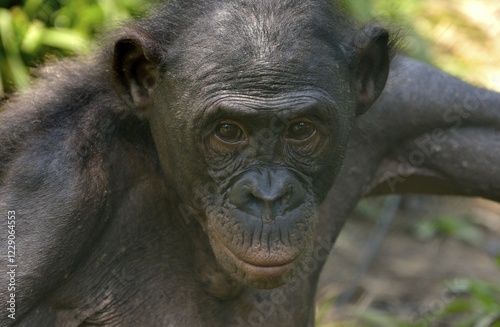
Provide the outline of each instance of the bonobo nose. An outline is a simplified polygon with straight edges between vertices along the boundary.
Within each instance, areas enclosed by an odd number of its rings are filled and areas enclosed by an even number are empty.
[[[306,191],[295,174],[289,170],[277,168],[275,169],[263,168],[249,171],[241,176],[234,184],[229,191],[229,201],[239,209],[254,216],[261,217],[264,222],[271,222],[278,216],[282,216],[304,203],[306,195]]]

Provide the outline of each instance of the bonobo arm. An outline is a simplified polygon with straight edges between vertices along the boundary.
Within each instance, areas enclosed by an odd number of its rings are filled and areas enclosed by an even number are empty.
[[[500,94],[470,85],[424,64],[404,58],[397,58],[387,89],[370,114],[360,120],[358,125],[363,139],[369,143],[376,144],[383,156],[376,173],[365,193],[374,194],[383,194],[399,192],[482,196],[494,200],[500,200],[500,166],[496,163],[500,161]]]
[[[347,217],[360,198],[367,195],[379,195],[395,193],[423,193],[479,196],[500,201],[500,104],[500,94],[472,86],[430,66],[405,57],[396,57],[393,62],[387,86],[379,99],[368,112],[359,117],[353,130],[342,168],[323,205],[320,225],[326,227],[318,230],[318,238],[333,243]]]

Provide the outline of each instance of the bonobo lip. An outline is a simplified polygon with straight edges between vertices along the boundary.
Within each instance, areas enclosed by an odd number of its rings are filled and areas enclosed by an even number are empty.
[[[294,262],[296,259],[296,257],[290,260],[279,262],[271,263],[273,262],[258,264],[250,263],[242,259],[235,254],[225,245],[223,245],[223,249],[227,256],[231,258],[236,265],[241,269],[257,277],[266,278],[276,278],[281,276],[290,270],[295,266]]]

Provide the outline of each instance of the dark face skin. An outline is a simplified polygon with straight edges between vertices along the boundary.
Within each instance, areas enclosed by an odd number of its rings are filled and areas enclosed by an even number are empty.
[[[359,34],[365,42],[339,44],[335,42],[336,37],[327,30],[328,22],[323,26],[298,19],[292,26],[303,35],[299,40],[296,35],[284,33],[276,22],[288,15],[273,8],[254,8],[252,14],[230,13],[230,4],[208,13],[184,31],[185,39],[170,46],[166,68],[154,63],[155,54],[148,53],[148,40],[120,41],[116,48],[116,62],[124,63],[121,70],[127,72],[129,92],[135,107],[140,109],[149,122],[168,184],[174,186],[182,201],[192,211],[207,234],[217,261],[234,279],[256,288],[273,288],[288,282],[310,251],[312,246],[318,208],[331,186],[340,167],[349,132],[355,116],[374,100],[385,83],[388,66],[387,33],[384,29],[366,30]]]
[[[251,95],[231,90],[223,90],[224,96],[214,95],[207,100],[201,101],[194,111],[195,125],[187,128],[185,135],[193,135],[191,144],[187,145],[185,138],[177,144],[169,144],[170,148],[192,148],[190,158],[202,158],[205,169],[201,171],[179,170],[179,179],[192,186],[186,191],[186,203],[195,208],[198,219],[207,232],[218,262],[236,278],[256,287],[273,287],[283,284],[292,276],[294,269],[309,249],[310,241],[314,232],[317,202],[324,196],[337,168],[327,161],[331,157],[341,157],[342,141],[348,129],[349,119],[339,126],[335,123],[339,114],[336,110],[334,101],[324,92],[307,91],[266,97]],[[175,121],[168,110],[158,109],[159,118],[152,125],[157,143],[174,138],[173,131],[166,122]],[[161,159],[166,167],[176,167],[167,154]],[[197,204],[192,199],[201,200]]]

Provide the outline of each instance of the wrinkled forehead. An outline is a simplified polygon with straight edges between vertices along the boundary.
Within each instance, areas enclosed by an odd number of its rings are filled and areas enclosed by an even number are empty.
[[[237,8],[230,3],[221,4],[210,9],[206,14],[195,21],[185,32],[184,37],[177,42],[174,53],[178,76],[199,83],[210,84],[212,78],[220,83],[228,83],[238,81],[240,88],[246,80],[254,85],[258,82],[267,83],[269,87],[280,85],[302,83],[307,84],[324,83],[326,75],[340,74],[343,57],[340,48],[341,38],[333,33],[334,29],[327,14],[306,6],[285,4],[279,1],[254,1],[242,6],[240,1]]]

